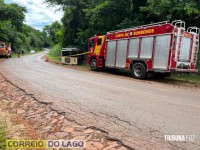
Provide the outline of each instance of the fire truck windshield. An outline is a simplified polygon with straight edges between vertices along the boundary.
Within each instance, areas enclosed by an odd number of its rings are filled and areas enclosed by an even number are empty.
[[[0,48],[4,48],[4,44],[0,44]]]
[[[94,39],[92,39],[91,41],[90,39],[89,46],[90,48],[94,47]]]
[[[102,43],[102,38],[99,38],[97,44],[97,46],[100,46]]]

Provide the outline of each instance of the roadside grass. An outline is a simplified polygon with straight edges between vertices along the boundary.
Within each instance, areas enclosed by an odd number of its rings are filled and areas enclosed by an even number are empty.
[[[176,81],[182,81],[190,83],[197,85],[200,85],[200,75],[196,73],[188,73],[190,74],[182,73],[174,73],[176,74],[172,74],[172,76],[166,79],[178,80]]]
[[[61,46],[60,45],[56,45],[54,46],[53,46],[49,52],[49,57],[53,58],[57,58],[58,56],[58,59],[61,55]]]
[[[57,63],[61,63],[61,46],[59,45],[54,45],[49,52],[48,57],[52,62]]]
[[[5,122],[1,121],[0,122],[0,149],[5,149],[6,145],[6,133],[5,129],[6,125],[5,127]]]
[[[18,58],[18,54],[16,53],[12,53],[12,58]],[[26,56],[31,55],[28,53],[26,53],[22,56]],[[20,58],[22,55],[20,53]]]
[[[85,68],[90,68],[89,64],[88,66],[85,62],[83,63],[82,63],[79,65],[78,66]]]
[[[47,57],[53,62],[57,63],[61,63],[61,58],[59,57],[49,57],[51,56]]]

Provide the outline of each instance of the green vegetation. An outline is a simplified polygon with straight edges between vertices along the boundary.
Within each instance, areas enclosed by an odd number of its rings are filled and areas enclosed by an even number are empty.
[[[80,48],[82,50],[87,50],[87,39],[95,35],[104,35],[108,31],[130,27],[162,21],[169,20],[169,21],[178,20],[182,20],[186,21],[187,27],[191,26],[195,26],[200,27],[200,1],[194,0],[139,0],[141,1],[135,0],[44,0],[49,4],[53,6],[56,5],[60,5],[64,11],[64,15],[62,19],[62,24],[56,22],[51,25],[47,26],[44,30],[46,35],[50,40],[50,45],[62,44],[62,47],[67,47],[70,45]],[[200,67],[200,56],[198,62],[198,67]]]
[[[53,62],[58,64],[61,63],[61,58],[59,57],[49,57],[49,59]]]
[[[51,49],[49,53],[49,56],[50,60],[54,61],[52,62],[60,63],[61,61],[61,47],[58,43],[57,45],[54,45]]]
[[[193,73],[187,74],[183,73],[185,74],[181,73],[175,73],[177,74],[173,74],[169,79],[177,80],[178,81],[182,81],[198,85],[200,86],[200,75]]]
[[[12,44],[12,50],[15,52],[19,51],[18,50],[22,51],[22,50],[26,53],[28,53],[31,49],[38,50],[42,48],[43,47],[48,46],[46,39],[46,34],[35,29],[25,24],[23,24],[25,17],[26,9],[14,3],[8,4],[4,4],[4,0],[0,0],[0,41],[6,42]]]
[[[6,137],[5,124],[4,122],[0,121],[0,149],[4,149],[6,145]]]
[[[46,40],[48,44],[48,45],[52,46],[56,44],[62,44],[63,34],[63,25],[61,24],[57,21],[55,22],[54,22],[50,25],[48,25],[43,28],[43,32],[46,36],[47,40]]]
[[[52,57],[60,57],[61,55],[61,46],[60,45],[56,45],[52,47],[49,53],[49,56]]]

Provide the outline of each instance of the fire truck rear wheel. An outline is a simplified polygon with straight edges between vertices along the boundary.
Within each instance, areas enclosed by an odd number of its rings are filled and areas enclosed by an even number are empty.
[[[93,71],[97,71],[98,70],[97,66],[97,62],[96,59],[92,59],[90,63],[91,70]]]
[[[145,64],[139,62],[134,64],[133,63],[132,72],[132,76],[137,79],[145,79],[147,75],[146,68]]]

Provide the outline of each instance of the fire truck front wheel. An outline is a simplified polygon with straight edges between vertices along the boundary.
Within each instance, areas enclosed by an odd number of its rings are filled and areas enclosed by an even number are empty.
[[[133,77],[137,79],[145,79],[147,75],[146,69],[146,65],[140,62],[133,64],[132,71],[131,69],[132,75]]]
[[[98,70],[97,66],[97,62],[96,59],[92,59],[90,63],[90,67],[92,71],[97,71]]]

